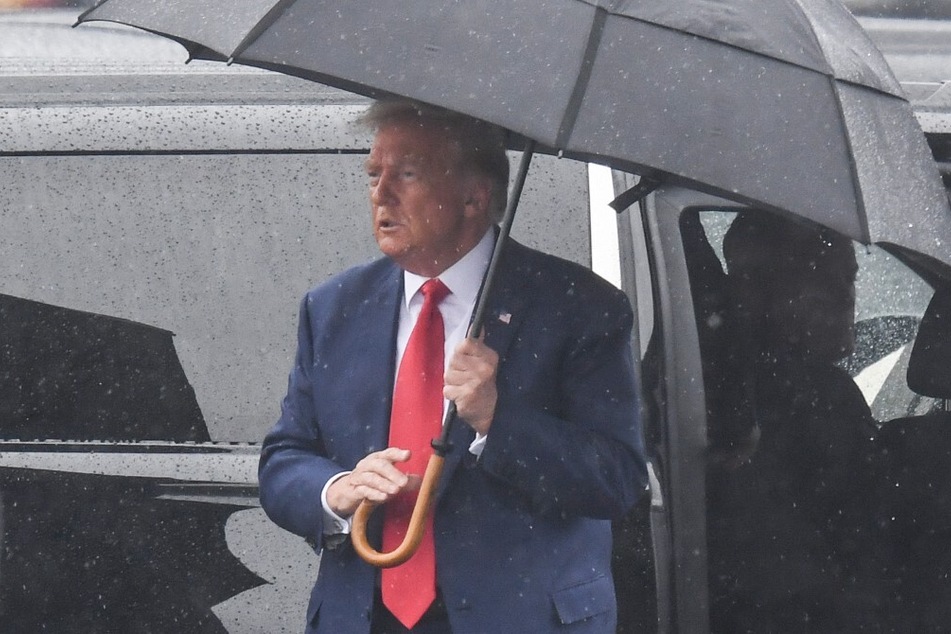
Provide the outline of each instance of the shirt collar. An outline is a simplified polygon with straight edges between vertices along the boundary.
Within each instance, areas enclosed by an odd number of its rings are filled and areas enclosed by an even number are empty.
[[[495,230],[491,226],[478,244],[457,262],[437,276],[447,287],[455,298],[467,304],[474,304],[486,270],[491,259],[495,238]],[[404,271],[404,303],[408,308],[411,301],[421,287],[429,278],[417,275],[408,271]]]

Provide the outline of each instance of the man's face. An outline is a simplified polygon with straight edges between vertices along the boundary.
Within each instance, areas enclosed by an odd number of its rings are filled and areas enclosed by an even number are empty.
[[[463,173],[459,164],[458,151],[437,126],[413,121],[395,121],[382,126],[377,133],[365,167],[370,181],[370,196],[374,234],[381,251],[406,270],[423,276],[434,277],[456,262],[478,243],[489,225],[485,179]]]
[[[820,266],[814,269],[800,269],[796,271],[785,271],[776,284],[770,318],[782,339],[814,360],[824,362],[834,362],[847,356],[854,351],[855,337],[855,278],[857,267],[851,245],[845,245],[842,249],[829,253]]]

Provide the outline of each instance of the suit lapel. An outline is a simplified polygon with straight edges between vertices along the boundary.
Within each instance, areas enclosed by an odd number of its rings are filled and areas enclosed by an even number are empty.
[[[392,402],[399,302],[402,294],[402,272],[395,266],[388,266],[381,275],[370,280],[364,294],[366,300],[352,306],[351,331],[356,339],[349,351],[360,350],[351,361],[363,369],[354,379],[355,384],[363,387],[362,393],[366,395],[361,404],[355,404],[361,410],[357,419],[363,421],[358,432],[360,444],[364,454],[383,449],[387,446],[389,421]]]
[[[498,271],[498,277],[488,304],[484,326],[486,334],[486,343],[500,355],[503,360],[513,338],[525,316],[527,304],[531,300],[530,293],[525,292],[527,272],[523,270],[522,246],[510,239]]]

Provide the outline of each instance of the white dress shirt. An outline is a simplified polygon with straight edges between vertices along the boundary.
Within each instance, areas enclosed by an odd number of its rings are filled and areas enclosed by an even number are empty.
[[[447,366],[456,347],[465,338],[482,280],[491,258],[494,244],[494,231],[491,227],[476,246],[461,259],[438,276],[450,292],[439,306],[445,329],[445,341],[444,358]],[[397,335],[397,351],[394,372],[395,377],[414,326],[421,311],[424,297],[419,291],[428,278],[404,271],[403,290]],[[321,501],[324,512],[324,535],[344,535],[350,532],[351,518],[340,517],[331,510],[327,502],[327,491],[332,483],[350,472],[344,471],[328,481],[322,490]],[[478,435],[468,449],[476,456],[480,455],[485,442],[485,436]],[[443,410],[444,416],[449,403],[445,400]]]

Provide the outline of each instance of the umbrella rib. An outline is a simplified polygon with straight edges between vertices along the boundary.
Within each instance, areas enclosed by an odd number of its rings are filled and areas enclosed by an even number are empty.
[[[588,37],[582,62],[573,90],[566,107],[566,111],[559,128],[555,143],[556,149],[564,148],[574,128],[590,79],[595,59],[601,40],[608,13],[604,8],[596,7]]]
[[[860,178],[858,166],[856,160],[852,137],[849,133],[840,95],[836,86],[837,80],[833,77],[828,77],[839,120],[842,121],[844,141],[847,148],[848,162],[851,169],[851,174],[857,211],[861,225],[860,229],[864,238],[862,242],[868,244],[872,243],[867,211]]]
[[[228,60],[229,65],[252,44],[261,34],[265,30],[271,26],[284,11],[288,5],[292,4],[297,0],[278,0],[267,12],[250,30],[230,54]]]

